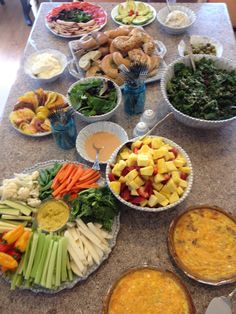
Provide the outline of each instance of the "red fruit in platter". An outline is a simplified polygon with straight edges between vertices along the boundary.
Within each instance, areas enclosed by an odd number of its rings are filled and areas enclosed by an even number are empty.
[[[138,204],[142,203],[145,199],[144,197],[138,196],[136,197],[135,197],[131,200],[132,204]]]
[[[164,174],[164,180],[160,183],[165,184],[166,184],[171,177],[172,176],[168,174]]]
[[[112,181],[116,181],[115,175],[113,173],[109,173],[108,176],[109,179],[112,183]]]
[[[178,152],[177,147],[176,149],[175,147],[170,150],[175,156],[176,158],[178,154]]]
[[[148,193],[148,197],[150,197],[153,192],[152,182],[153,181],[149,180],[145,183],[145,193],[146,191]]]
[[[186,180],[188,176],[188,174],[181,172],[180,177],[182,180]]]
[[[138,171],[139,171],[140,167],[138,166],[129,166],[131,167],[126,167],[122,170],[121,174],[122,176],[126,176],[129,172],[135,169]]]
[[[120,194],[120,195],[124,200],[129,201],[131,197],[131,195],[129,189],[126,187]]]
[[[138,149],[138,147],[134,147],[133,152],[133,153],[138,154],[139,147]]]
[[[143,199],[148,199],[149,194],[145,191],[145,186],[143,186],[139,188],[138,187],[137,191],[140,197],[145,198]]]
[[[153,175],[154,177],[157,173],[158,175],[158,169],[156,165],[154,167]]]
[[[125,183],[121,183],[120,191],[122,191],[120,192],[124,191],[127,187]]]

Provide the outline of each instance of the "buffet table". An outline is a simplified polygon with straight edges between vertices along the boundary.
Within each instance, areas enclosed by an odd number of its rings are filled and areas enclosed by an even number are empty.
[[[193,205],[204,204],[214,204],[236,214],[235,199],[236,174],[235,170],[236,150],[236,122],[222,129],[211,131],[197,130],[186,127],[171,118],[166,121],[156,130],[156,134],[166,137],[174,141],[184,148],[191,158],[194,172],[194,182],[192,190],[186,201],[180,206],[171,211],[158,213],[151,213],[135,211],[124,207],[121,212],[121,226],[116,245],[107,261],[83,283],[76,285],[73,289],[64,291],[54,295],[37,295],[29,291],[10,291],[9,284],[1,281],[0,297],[1,301],[0,308],[0,313],[43,313],[52,314],[67,313],[96,314],[101,312],[102,300],[112,282],[128,267],[138,265],[146,262],[174,272],[181,277],[191,294],[198,313],[203,314],[208,304],[213,297],[228,294],[235,286],[213,287],[199,284],[183,275],[171,262],[167,248],[166,239],[168,227],[172,219],[182,211]],[[8,120],[8,116],[18,96],[23,94],[27,91],[36,89],[40,86],[28,77],[21,66],[15,83],[11,91],[0,128],[1,147],[0,152],[0,179],[11,177],[14,172],[18,172],[39,162],[55,159],[81,160],[75,149],[67,151],[60,150],[54,142],[52,136],[39,139],[35,139],[21,135],[13,129]],[[197,21],[191,29],[191,34],[207,35],[216,38],[223,44],[224,50],[223,56],[232,59],[236,58],[236,45],[226,6],[222,4],[186,4],[197,13]],[[59,4],[55,3],[42,3],[29,39],[35,40],[38,49],[51,48],[56,48],[71,58],[68,45],[69,40],[57,37],[48,31],[44,24],[44,17],[51,8]],[[168,64],[177,58],[177,45],[182,36],[169,35],[163,32],[155,21],[144,29],[167,46],[167,51],[165,60]],[[147,91],[146,108],[151,108],[157,110],[159,118],[163,117],[167,110],[163,103],[159,83],[148,84]],[[58,81],[41,87],[48,90],[56,91],[65,95],[69,87],[75,81],[66,70],[64,74]],[[133,129],[140,116],[129,118],[124,112],[122,105],[120,111],[111,119],[126,129],[127,133],[131,138]],[[116,27],[109,14],[115,3],[102,3],[108,14],[108,23],[105,27],[106,30]],[[25,51],[26,56],[33,52],[33,48],[28,41]],[[164,5],[153,3],[154,7],[158,10]],[[86,125],[78,122],[78,131]],[[236,313],[236,301],[234,301],[232,313]]]

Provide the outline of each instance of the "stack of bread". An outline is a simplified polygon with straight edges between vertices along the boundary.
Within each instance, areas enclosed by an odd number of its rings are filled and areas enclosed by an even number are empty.
[[[80,56],[79,61],[79,66],[85,73],[85,77],[96,76],[104,76],[114,81],[119,85],[123,85],[123,79],[119,72],[119,65],[123,64],[128,68],[132,64],[137,62],[147,64],[148,70],[148,77],[156,76],[160,62],[160,58],[156,53],[155,40],[142,29],[126,26],[121,26],[116,29],[103,32],[97,32],[84,37],[79,40],[74,42],[73,47],[74,52],[79,52]]]

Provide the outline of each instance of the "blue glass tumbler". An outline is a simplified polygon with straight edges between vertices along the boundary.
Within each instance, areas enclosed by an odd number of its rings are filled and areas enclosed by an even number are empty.
[[[125,112],[130,115],[141,114],[144,110],[146,95],[146,88],[145,83],[138,85],[140,86],[134,87],[130,86],[130,85],[125,83],[123,92],[124,100],[124,104]]]
[[[75,147],[76,138],[77,136],[77,132],[74,120],[71,116],[65,124],[60,123],[59,121],[51,122],[51,124],[53,136],[57,145],[61,148],[67,150]]]

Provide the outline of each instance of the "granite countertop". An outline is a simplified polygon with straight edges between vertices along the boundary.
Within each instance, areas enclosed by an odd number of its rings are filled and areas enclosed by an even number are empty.
[[[121,226],[116,245],[107,261],[102,264],[100,268],[85,281],[72,289],[63,291],[55,295],[37,295],[29,291],[10,291],[9,285],[1,280],[0,297],[0,313],[20,313],[60,314],[64,313],[97,314],[101,312],[102,300],[108,288],[117,276],[129,267],[147,262],[165,269],[173,270],[186,285],[192,296],[198,314],[203,314],[209,302],[213,297],[228,294],[235,286],[212,287],[201,284],[187,278],[171,263],[166,244],[166,237],[169,224],[174,217],[190,206],[201,204],[214,204],[236,214],[235,199],[236,173],[235,169],[236,151],[236,122],[220,130],[209,131],[197,130],[186,127],[171,118],[159,127],[156,134],[169,138],[183,147],[190,156],[194,171],[194,181],[192,190],[185,202],[173,210],[159,213],[144,213],[123,207],[121,213]],[[21,65],[16,81],[11,91],[0,127],[0,179],[6,178],[36,163],[53,159],[81,160],[74,149],[67,151],[60,150],[55,144],[51,136],[39,139],[30,138],[21,135],[12,128],[8,120],[8,116],[18,96],[30,90],[40,87],[25,74]],[[224,46],[223,57],[236,58],[236,45],[226,6],[222,4],[186,4],[197,13],[197,21],[190,30],[191,34],[207,35],[218,39]],[[39,49],[50,48],[56,48],[70,56],[67,39],[56,37],[47,30],[44,24],[44,17],[51,7],[58,3],[43,3],[40,8],[39,14],[32,30],[31,37],[36,43]],[[163,32],[156,21],[144,29],[167,46],[166,62],[169,63],[178,57],[177,52],[177,45],[182,36],[169,35]],[[160,118],[167,110],[163,103],[159,83],[148,84],[146,107],[156,109]],[[139,116],[130,118],[126,116],[122,107],[112,120],[125,128],[130,136],[135,123],[139,120]],[[65,94],[74,79],[66,72],[59,80],[43,87],[49,90],[54,90]],[[102,3],[109,15],[114,3]],[[115,28],[116,24],[109,18],[105,29]],[[28,55],[34,51],[28,43],[24,55]],[[164,5],[156,3],[152,5],[158,10]],[[82,128],[85,124],[78,121],[78,130]],[[234,300],[233,313],[236,313],[236,303]]]

